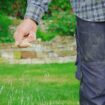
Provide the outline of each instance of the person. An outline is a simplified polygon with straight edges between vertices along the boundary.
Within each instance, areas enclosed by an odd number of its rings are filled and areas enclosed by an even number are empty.
[[[76,32],[77,52],[77,61],[76,59],[77,69],[76,76],[80,81],[80,105],[105,105],[105,0],[71,0],[71,5],[72,3],[73,10],[76,16]],[[28,0],[28,3],[26,12],[25,17],[22,23],[18,26],[16,31],[14,35],[15,41],[16,41],[16,45],[19,45],[21,43],[25,36],[28,36],[26,37],[28,41],[29,42],[30,42],[36,39],[36,37],[34,37],[34,32],[38,31],[37,30],[37,26],[44,12],[47,11],[48,5],[50,1],[48,0]]]

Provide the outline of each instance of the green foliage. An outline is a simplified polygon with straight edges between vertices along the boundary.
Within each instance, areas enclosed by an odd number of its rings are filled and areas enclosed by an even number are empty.
[[[62,11],[66,11],[71,9],[71,4],[70,6],[69,0],[52,0],[51,4],[49,6],[49,10],[52,11],[57,11],[55,10],[59,11],[57,10]]]
[[[0,0],[0,10],[4,12],[5,14],[17,17],[22,18],[23,18],[25,12],[26,6],[26,0]]]
[[[48,31],[47,29],[48,33],[50,31],[57,34],[58,35],[69,35],[73,36],[75,32],[75,26],[76,22],[75,17],[73,14],[73,12],[71,6],[69,2],[69,0],[52,0],[52,2],[49,6],[49,10],[47,14],[43,17],[44,21],[45,19],[48,25]]]
[[[48,41],[54,38],[56,34],[57,33],[52,33],[51,31],[47,32],[43,32],[39,27],[37,33],[37,38],[40,38],[44,41]]]
[[[9,26],[11,25],[12,21],[6,16],[1,12],[0,13],[0,42],[11,42],[13,39],[9,30]]]
[[[58,12],[60,13],[54,12],[51,18],[49,18],[48,31],[50,31],[54,33],[54,32],[60,35],[72,35],[73,37],[75,30],[75,22],[76,24],[75,20],[75,16],[74,15],[69,13],[70,12]]]

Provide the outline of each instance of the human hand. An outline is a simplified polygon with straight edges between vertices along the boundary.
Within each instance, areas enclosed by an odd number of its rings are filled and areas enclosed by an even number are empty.
[[[29,43],[32,42],[36,40],[36,34],[35,34],[37,30],[37,25],[33,20],[29,19],[24,19],[22,23],[18,26],[14,34],[15,44],[16,47],[28,47],[32,44]]]

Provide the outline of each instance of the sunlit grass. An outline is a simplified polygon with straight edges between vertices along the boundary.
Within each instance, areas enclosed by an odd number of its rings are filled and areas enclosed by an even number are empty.
[[[74,64],[73,63],[69,63],[67,64],[55,64],[37,65],[0,65],[0,105],[79,105],[78,99],[79,101],[79,83],[75,78],[75,72],[76,68]]]

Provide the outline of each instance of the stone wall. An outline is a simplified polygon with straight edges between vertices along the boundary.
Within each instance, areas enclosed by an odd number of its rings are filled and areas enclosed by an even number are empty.
[[[48,42],[37,41],[33,43],[32,47],[28,48],[15,48],[13,44],[0,44],[0,63],[3,63],[18,64],[16,63],[21,64],[38,64],[42,63],[40,64],[47,63],[64,63],[72,61],[75,61],[76,57],[76,46],[75,39],[74,37],[66,36],[64,37],[58,36],[52,40]]]

